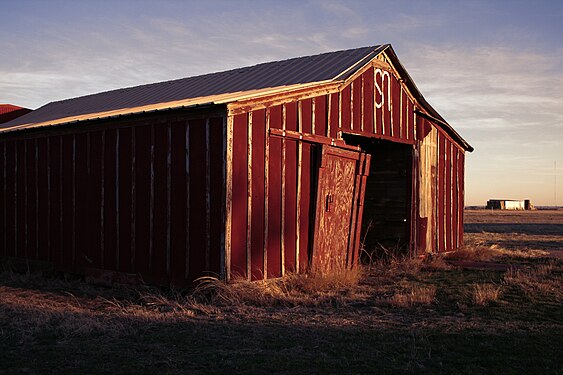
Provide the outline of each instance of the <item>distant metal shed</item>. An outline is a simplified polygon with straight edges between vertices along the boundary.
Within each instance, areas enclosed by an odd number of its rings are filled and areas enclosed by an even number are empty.
[[[455,250],[463,241],[464,153],[473,149],[424,99],[388,44],[279,61],[206,75],[112,91],[51,103],[6,124],[0,135],[0,175],[2,179],[0,229],[3,233],[2,256],[44,261],[64,271],[86,273],[108,271],[138,275],[148,282],[184,285],[208,273],[229,280],[237,276],[252,279],[278,277],[286,273],[355,266],[361,249],[396,247],[412,255]]]

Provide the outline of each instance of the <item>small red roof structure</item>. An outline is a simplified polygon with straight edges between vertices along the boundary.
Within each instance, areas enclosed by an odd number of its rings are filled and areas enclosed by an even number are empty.
[[[0,104],[0,124],[2,124],[12,120],[16,118],[26,114],[32,111],[31,109],[20,107],[15,105],[7,104]]]

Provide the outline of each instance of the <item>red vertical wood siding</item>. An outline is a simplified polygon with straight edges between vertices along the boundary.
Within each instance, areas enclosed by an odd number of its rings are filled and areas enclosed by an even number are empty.
[[[62,263],[61,240],[61,204],[61,190],[60,186],[62,178],[60,165],[61,163],[60,146],[61,138],[54,136],[48,139],[49,145],[50,191],[49,201],[50,203],[50,218],[49,222],[50,230],[50,236],[49,240],[51,261],[61,264]]]
[[[16,256],[16,189],[17,185],[16,176],[17,171],[16,156],[16,142],[12,141],[6,145],[7,157],[7,161],[6,165],[7,175],[6,181],[7,189],[5,206],[6,218],[6,238],[7,236],[6,253],[9,256]]]
[[[235,277],[239,276],[245,278],[246,276],[246,231],[247,209],[247,166],[248,162],[247,153],[247,138],[248,134],[247,121],[247,114],[234,116],[233,125],[233,151],[232,182],[232,222],[231,245],[231,274]]]
[[[221,238],[223,230],[223,221],[221,212],[222,202],[224,198],[223,189],[223,177],[224,163],[222,150],[223,144],[223,133],[224,119],[221,117],[215,117],[210,119],[210,193],[211,213],[210,234],[211,238],[210,261],[210,270],[218,276],[221,272],[221,255],[222,250]]]
[[[186,140],[185,133],[186,121],[178,121],[171,124],[171,146],[170,154],[171,158],[170,169],[171,180],[170,187],[170,246],[171,250],[170,259],[170,278],[172,283],[181,285],[185,279],[186,271],[186,207],[187,203],[186,186],[187,179],[186,178],[186,165],[185,160]]]
[[[103,216],[104,238],[104,248],[103,269],[115,270],[116,266],[116,257],[117,253],[116,244],[116,170],[116,129],[105,131],[104,156],[104,172],[103,174],[104,184],[103,188],[104,192]],[[65,238],[62,234],[60,238]]]
[[[309,234],[311,230],[310,218],[315,216],[314,215],[310,208],[311,194],[311,182],[312,160],[311,149],[312,151],[312,145],[307,143],[302,143],[302,159],[301,182],[300,211],[300,229],[299,248],[300,246],[299,257],[300,271],[307,269],[308,265],[309,243]]]
[[[383,97],[383,90],[380,91],[376,88],[374,92],[375,94],[374,100],[376,105],[375,116],[375,133],[379,135],[383,135],[383,112],[384,108]],[[374,83],[378,87],[382,89],[383,88],[382,79],[382,74],[375,74],[375,78]]]
[[[16,176],[16,233],[16,254],[19,256],[26,257],[27,255],[25,231],[25,199],[26,181],[25,177],[26,171],[26,165],[24,145],[26,142],[21,140],[16,142],[17,175]]]
[[[3,182],[1,190],[0,230],[3,234],[0,255],[52,262],[57,269],[70,272],[88,272],[95,269],[138,274],[148,282],[183,284],[210,271],[218,274],[220,270],[221,240],[223,223],[221,207],[225,192],[223,185],[223,142],[224,118],[217,117],[208,119],[121,123],[118,127],[72,133],[65,129],[62,135],[56,129],[49,137],[28,135],[19,139],[0,141],[0,176]],[[190,144],[186,146],[186,129],[190,134]],[[186,252],[190,245],[193,249],[188,260]],[[187,212],[193,225],[189,231]],[[189,184],[186,178],[188,171],[192,174]],[[246,134],[242,144],[246,151]],[[186,166],[188,151],[191,156]],[[246,185],[242,194],[246,197]]]
[[[298,116],[297,103],[295,102],[285,103],[286,119],[286,130],[298,131]],[[307,103],[307,108],[310,117],[311,103],[310,99]],[[310,133],[310,121],[309,124],[308,132]]]
[[[362,96],[363,100],[363,109],[362,114],[364,131],[370,133],[375,133],[376,131],[374,121],[374,71],[372,67],[362,74],[363,88]]]
[[[205,119],[189,120],[190,143],[189,147],[190,153],[189,157],[190,183],[189,189],[190,193],[190,235],[189,239],[190,243],[190,273],[191,277],[195,278],[202,275],[202,270],[206,270],[207,237],[206,228],[206,187],[205,183],[206,179],[206,123]],[[243,178],[244,182],[242,196],[246,207],[246,165],[243,165],[244,173]],[[245,237],[246,208],[243,210],[242,231],[241,235],[243,238],[242,243],[245,244],[244,235]],[[246,138],[242,140],[243,155],[247,155]],[[245,267],[246,257],[246,249],[244,245],[242,251],[243,266]]]
[[[452,148],[450,140],[445,139],[446,164],[445,165],[446,169],[445,182],[445,196],[446,204],[445,208],[446,212],[446,229],[446,246],[445,250],[448,251],[452,249],[452,182],[452,165],[451,154]]]
[[[168,281],[168,276],[166,260],[167,244],[167,235],[166,231],[168,204],[167,183],[168,125],[165,123],[154,124],[154,195],[153,218],[153,248],[151,273],[156,276],[159,283]],[[193,264],[197,267],[204,267],[203,259],[205,250],[204,243],[201,239],[201,233],[205,230],[203,213],[205,212],[203,195],[201,195],[197,202],[190,202],[198,205],[197,209],[199,210],[197,226],[190,233],[192,236],[191,241],[198,250],[197,255],[197,262],[194,258]],[[193,126],[197,129],[197,133],[192,137],[193,145],[201,145],[204,140],[204,131],[201,122],[199,127]],[[196,166],[192,164],[190,167],[203,169],[204,153],[198,152],[199,161]],[[201,150],[198,146],[192,151]],[[201,173],[194,173],[201,177]],[[199,194],[203,194],[200,188]],[[199,183],[195,186],[199,187]]]
[[[131,192],[132,180],[131,171],[132,165],[131,150],[132,128],[124,128],[119,130],[119,134],[118,145],[119,155],[117,163],[118,167],[118,189],[117,193],[119,202],[118,207],[118,229],[119,233],[118,242],[118,266],[117,270],[129,273],[133,272],[131,261],[132,257],[131,248],[131,219],[132,199]]]
[[[458,163],[458,154],[457,149],[452,142],[452,172],[451,170],[452,180],[451,188],[452,194],[452,230],[451,228],[452,236],[452,250],[458,248],[458,212],[459,208],[458,191],[457,177]]]
[[[135,242],[134,263],[136,271],[144,275],[151,275],[150,244],[150,210],[151,162],[151,126],[141,126],[135,128],[135,233]],[[96,181],[98,172],[93,168],[93,181]],[[92,143],[92,153],[96,148]]]
[[[47,138],[40,138],[38,141],[38,187],[37,185],[38,193],[38,210],[37,215],[39,220],[38,223],[39,231],[38,235],[39,259],[43,261],[50,261],[48,242],[48,238],[49,218],[47,214],[48,201],[47,176],[47,163],[48,159],[47,150]],[[87,247],[88,250],[91,247]]]
[[[35,214],[37,212],[36,191],[36,167],[35,142],[32,138],[25,141],[26,156],[26,195],[25,199],[26,205],[25,219],[26,225],[25,231],[26,237],[27,256],[31,259],[38,259],[37,244],[37,218]]]
[[[415,120],[414,105],[413,103],[409,98],[408,103],[408,112],[407,116],[408,120],[407,137],[407,139],[412,140],[416,139],[415,138]]]
[[[282,187],[281,180],[282,166],[280,162],[282,159],[282,139],[278,137],[270,137],[269,144],[269,166],[268,171],[269,175],[268,198],[268,230],[267,269],[268,277],[281,277],[281,245],[282,235],[281,231],[282,201]],[[270,116],[271,123],[281,121],[281,117],[278,117],[277,113],[272,110]]]
[[[301,117],[300,130],[297,126],[293,126],[293,123],[289,123],[296,117],[293,114],[293,109],[295,105],[294,102],[286,104],[286,108],[287,130],[299,130],[303,133],[312,133],[312,99],[306,99],[301,101]]]
[[[86,219],[91,215],[88,205],[88,200],[80,198],[88,195],[88,145],[87,134],[82,133],[75,136],[75,227],[75,246],[76,266],[89,267],[91,259],[90,257],[89,230]]]
[[[439,132],[438,137],[438,176],[437,183],[438,181],[437,204],[437,215],[438,219],[437,222],[438,226],[437,241],[438,242],[436,250],[439,252],[445,250],[445,240],[444,236],[445,228],[445,161],[445,148],[444,139]],[[425,120],[417,117],[417,121],[425,121]]]
[[[264,193],[265,189],[265,132],[265,109],[252,112],[252,207],[251,230],[251,264],[252,280],[262,279],[264,275],[264,228],[265,216],[264,207],[265,197]]]
[[[281,185],[282,167],[281,163],[282,157],[282,139],[278,137],[269,137],[269,144],[268,187],[268,234],[267,263],[267,274],[269,278],[281,276],[281,247],[282,235],[281,231],[282,203],[282,189]],[[282,111],[281,106],[274,106],[269,108],[270,114],[270,128],[282,128]]]
[[[458,168],[459,184],[459,192],[460,190],[459,199],[459,230],[458,228],[459,236],[460,246],[463,245],[464,227],[464,179],[465,171],[464,167],[465,161],[465,156],[463,152],[464,151],[460,151],[460,163]]]
[[[321,136],[327,136],[327,96],[323,96],[315,97],[315,134]]]
[[[269,127],[275,129],[281,129],[283,128],[282,117],[282,105],[276,105],[268,108],[270,112],[270,123]]]
[[[361,131],[361,123],[362,117],[361,119],[362,97],[362,77],[360,74],[352,83],[353,92],[352,101],[352,129],[356,131]]]
[[[90,146],[89,150],[90,164],[90,171],[88,183],[88,205],[90,214],[86,221],[89,229],[89,235],[88,239],[89,245],[87,252],[88,261],[87,259],[88,267],[97,268],[103,268],[104,245],[103,236],[103,229],[101,217],[103,213],[102,204],[102,192],[104,187],[102,183],[103,179],[103,167],[104,163],[103,154],[103,145],[102,140],[105,139],[105,131],[99,131],[90,133]],[[47,236],[49,240],[52,236],[53,232],[50,228],[51,222],[47,224]],[[49,159],[46,163],[45,169],[52,167],[53,163]],[[46,203],[52,207],[52,200]],[[53,145],[49,144],[50,148]],[[48,184],[48,179],[45,183]],[[148,238],[146,242],[148,245]]]
[[[296,249],[296,231],[297,179],[297,141],[288,139],[286,142],[285,175],[285,185],[284,220],[284,231],[283,235],[284,241],[284,265],[286,272],[290,272],[295,271]]]
[[[329,138],[336,138],[339,130],[339,93],[330,94],[330,131]]]
[[[392,111],[392,136],[396,138],[401,138],[400,120],[401,114],[401,108],[400,104],[401,96],[401,87],[398,81],[394,75],[390,74],[391,78],[391,89]]]
[[[352,101],[351,94],[351,85],[347,85],[340,93],[340,110],[341,122],[340,126],[341,130],[351,130],[351,99]]]
[[[409,100],[407,95],[405,91],[401,89],[401,114],[400,112],[401,129],[400,138],[405,139],[407,139],[408,129],[408,102]]]
[[[6,168],[5,170],[6,164],[4,159],[6,154],[5,153],[6,143],[0,143],[0,178],[1,182],[0,189],[0,201],[2,204],[0,207],[0,233],[4,233],[0,238],[0,256],[6,256],[6,248],[5,237],[6,233],[5,229],[6,219],[5,207],[6,197]]]

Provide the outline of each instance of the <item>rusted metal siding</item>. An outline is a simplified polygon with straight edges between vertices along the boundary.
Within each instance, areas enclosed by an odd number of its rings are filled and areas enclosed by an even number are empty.
[[[224,162],[223,117],[189,119],[170,116],[170,119],[140,120],[136,122],[99,124],[87,130],[52,132],[48,135],[32,133],[0,140],[0,174],[3,184],[1,195],[3,210],[0,223],[4,241],[1,254],[5,256],[50,262],[60,271],[99,274],[103,270],[137,275],[150,282],[183,285],[209,272],[220,274],[221,237],[223,226],[221,205],[224,198],[223,176]]]

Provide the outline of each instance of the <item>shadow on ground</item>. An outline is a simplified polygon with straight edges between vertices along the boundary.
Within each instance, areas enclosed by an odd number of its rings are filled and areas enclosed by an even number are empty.
[[[532,223],[528,224],[514,223],[465,223],[464,228],[466,233],[478,233],[482,232],[495,233],[517,233],[533,235],[550,235],[563,236],[563,224],[543,223]]]

